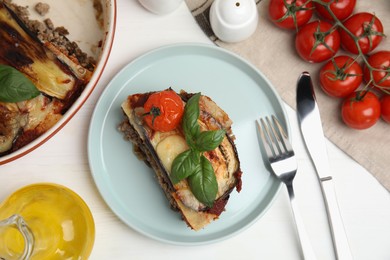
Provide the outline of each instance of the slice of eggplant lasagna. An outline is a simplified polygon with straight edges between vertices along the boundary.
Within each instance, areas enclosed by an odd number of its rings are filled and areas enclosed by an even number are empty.
[[[239,192],[241,188],[241,173],[240,164],[231,127],[232,122],[228,115],[213,101],[209,97],[199,94],[190,94],[182,91],[178,94],[171,89],[161,91],[130,95],[122,104],[122,109],[125,115],[125,120],[120,124],[119,129],[134,145],[134,153],[154,170],[159,183],[170,203],[171,208],[179,212],[182,218],[192,230],[200,230],[217,218],[224,211],[231,192],[235,189]],[[172,100],[169,96],[167,101],[162,100],[165,94],[176,95],[177,104],[171,105]],[[183,114],[168,115],[175,110],[177,105],[184,108]],[[159,125],[164,120],[170,125],[173,121],[173,126],[167,127],[163,124],[161,129]],[[194,97],[195,101],[191,101]]]

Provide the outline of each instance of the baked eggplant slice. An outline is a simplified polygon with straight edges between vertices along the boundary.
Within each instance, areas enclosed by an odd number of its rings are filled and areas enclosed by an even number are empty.
[[[235,188],[239,192],[241,189],[241,174],[240,164],[236,148],[234,142],[234,136],[231,129],[232,122],[227,114],[213,101],[209,97],[201,95],[199,99],[199,116],[198,121],[201,131],[217,130],[220,129],[225,130],[225,135],[217,148],[203,153],[204,157],[211,163],[217,181],[218,187],[217,194],[214,202],[211,207],[199,201],[193,193],[187,179],[184,179],[177,183],[173,183],[171,176],[172,170],[172,163],[179,154],[189,149],[183,129],[181,125],[171,131],[163,132],[153,130],[144,122],[143,118],[145,114],[144,105],[149,96],[155,92],[141,94],[135,94],[128,97],[122,104],[122,109],[125,115],[125,120],[119,125],[119,130],[124,133],[125,137],[134,144],[134,150],[140,159],[144,160],[146,164],[153,168],[160,185],[169,201],[172,208],[180,212],[182,219],[186,222],[188,226],[194,230],[199,230],[203,228],[208,224],[219,217],[224,210],[230,194]],[[193,95],[182,91],[179,95],[185,104]]]

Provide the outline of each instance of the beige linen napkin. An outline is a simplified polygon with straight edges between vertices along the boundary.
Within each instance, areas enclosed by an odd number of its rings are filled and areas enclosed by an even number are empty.
[[[271,23],[268,16],[268,8],[269,0],[257,1],[260,18],[256,32],[247,40],[237,43],[230,44],[219,41],[213,33],[209,23],[209,10],[213,0],[186,0],[187,5],[198,23],[208,37],[217,45],[238,54],[252,63],[269,79],[285,102],[295,109],[296,83],[301,72],[306,71],[310,72],[313,78],[323,124],[325,136],[374,175],[382,185],[390,191],[390,125],[381,120],[374,126],[366,130],[356,130],[348,128],[341,120],[340,111],[340,100],[329,97],[320,89],[318,75],[320,67],[324,64],[311,64],[300,59],[295,50],[294,44],[295,32],[280,29]],[[382,22],[385,31],[389,36],[383,40],[376,50],[390,50],[390,1],[386,0],[378,0],[374,1],[358,0],[355,12],[367,12],[374,13]]]

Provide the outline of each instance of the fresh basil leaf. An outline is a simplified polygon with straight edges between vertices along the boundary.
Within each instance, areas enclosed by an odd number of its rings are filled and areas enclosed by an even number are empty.
[[[174,184],[175,184],[186,178],[192,174],[193,174],[197,166],[200,163],[199,160],[200,155],[199,152],[191,149],[188,150],[181,153],[176,157],[172,163],[172,167],[170,177],[173,183]]]
[[[13,67],[0,64],[0,101],[13,103],[31,99],[39,95],[40,93],[33,83],[23,74],[14,68]]]
[[[217,130],[213,131],[204,131],[199,134],[196,140],[196,147],[199,151],[203,152],[204,151],[209,151],[213,150],[220,145],[225,136],[225,131],[223,130]]]
[[[212,207],[218,191],[218,185],[214,171],[211,163],[205,156],[201,155],[201,152],[213,150],[221,143],[225,135],[225,130],[207,131],[201,132],[198,120],[200,114],[199,101],[201,94],[197,93],[190,98],[186,104],[182,121],[182,126],[187,144],[189,145],[190,149],[180,154],[174,159],[170,176],[173,183],[175,184],[186,178],[187,178],[190,188],[195,197],[202,203],[208,207]]]
[[[191,134],[190,132],[186,131],[184,133],[186,141],[186,142],[191,149],[196,149],[194,150],[198,149],[196,147],[196,137]],[[193,127],[199,129],[198,132],[200,132],[200,128],[199,125],[197,125]],[[196,132],[196,129],[195,130]]]
[[[197,199],[208,207],[212,207],[216,198],[218,190],[218,185],[214,171],[210,162],[203,154],[200,158],[200,164],[198,164],[194,173],[188,177],[188,182],[190,186],[192,192]]]
[[[189,146],[192,147],[194,146],[195,139],[198,135],[200,132],[200,128],[198,122],[198,120],[200,113],[199,105],[200,93],[196,93],[198,94],[193,95],[187,102],[185,107],[182,121],[182,125],[184,132],[186,140]]]

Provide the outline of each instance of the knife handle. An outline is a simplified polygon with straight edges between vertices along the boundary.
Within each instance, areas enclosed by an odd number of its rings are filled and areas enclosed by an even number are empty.
[[[333,182],[332,178],[321,181],[322,190],[324,194],[325,202],[327,209],[328,217],[330,224],[333,242],[336,254],[336,258],[339,260],[348,260],[353,259],[347,238],[342,220],[340,213]]]

